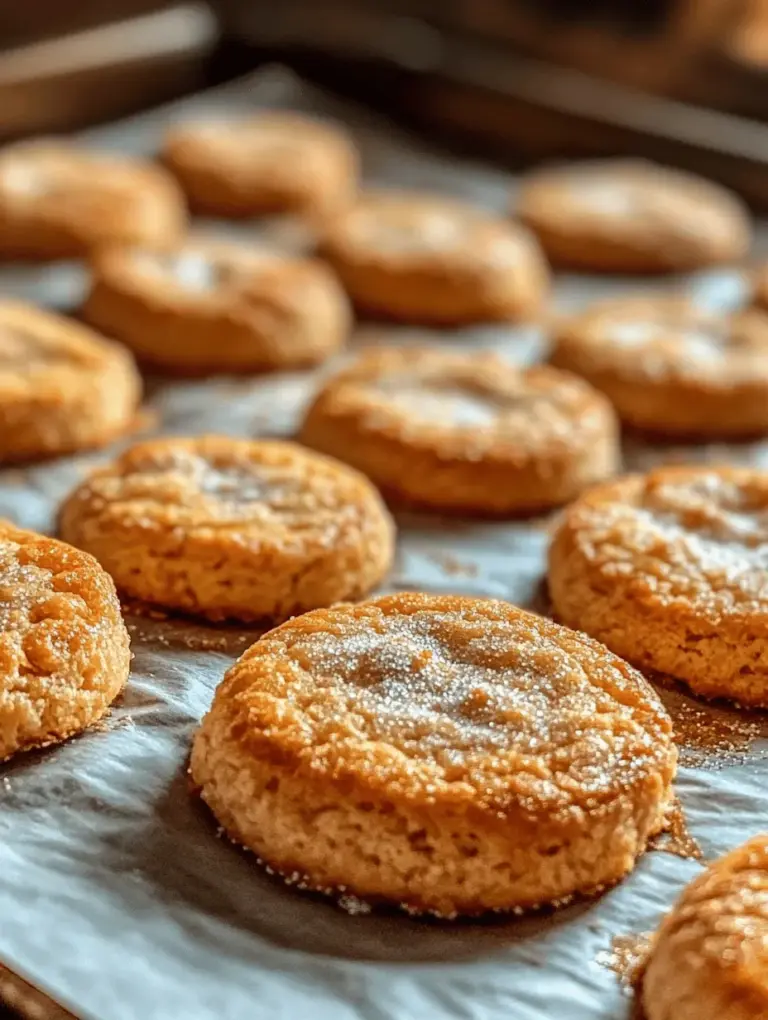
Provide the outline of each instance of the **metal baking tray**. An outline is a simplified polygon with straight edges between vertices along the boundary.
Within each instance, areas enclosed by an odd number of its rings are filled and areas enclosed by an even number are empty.
[[[721,0],[652,4],[637,2],[602,4],[508,0],[455,0],[451,3],[368,0],[284,0],[276,7],[263,0],[217,0],[225,32],[278,59],[293,62],[353,96],[386,97],[386,102],[417,122],[441,128],[477,148],[481,143],[493,154],[523,153],[533,158],[641,151],[652,158],[708,175],[737,190],[764,213],[768,208],[768,101],[768,74],[756,64],[746,66],[711,43],[728,41],[727,24],[738,15],[740,4]],[[636,15],[651,22],[641,31]]]
[[[104,724],[58,748],[26,754],[0,768],[0,993],[33,1018],[76,1016],[85,1020],[476,1020],[621,1020],[633,1007],[616,972],[636,936],[654,927],[681,888],[701,867],[697,854],[710,859],[763,827],[768,801],[768,747],[763,716],[701,705],[672,684],[661,689],[676,722],[682,750],[678,792],[682,806],[675,836],[642,858],[632,876],[604,895],[553,913],[452,924],[417,920],[394,912],[346,913],[330,901],[289,890],[218,836],[214,822],[189,792],[186,771],[190,737],[226,667],[256,635],[251,631],[127,614],[135,657],[126,695]],[[368,181],[454,193],[501,211],[515,182],[506,171],[436,150],[368,113],[333,98],[274,68],[228,86],[82,136],[87,144],[152,154],[166,126],[184,116],[232,116],[262,105],[295,107],[346,120],[360,145]],[[399,554],[386,590],[415,589],[498,597],[542,609],[544,561],[551,518],[513,523],[481,523],[412,513],[399,515]],[[148,377],[145,428],[168,433],[220,432],[244,436],[289,435],[327,366],[316,372],[176,383]],[[58,502],[91,466],[113,455],[113,450],[0,472],[0,514],[31,528],[52,531]],[[499,350],[515,361],[540,357],[543,341],[536,327],[485,327],[443,332],[361,324],[352,345],[415,342]],[[73,263],[40,267],[7,267],[0,272],[0,291],[63,309],[76,308],[82,292],[83,270]],[[686,459],[768,463],[768,443],[690,447],[653,445],[628,437],[624,454],[628,468]],[[559,309],[577,307],[598,296],[662,284],[566,275],[557,278],[553,304]],[[739,300],[740,274],[723,271],[673,281],[712,305]],[[297,247],[307,240],[290,220],[257,225],[201,224]],[[765,251],[766,230],[760,225],[758,245]]]

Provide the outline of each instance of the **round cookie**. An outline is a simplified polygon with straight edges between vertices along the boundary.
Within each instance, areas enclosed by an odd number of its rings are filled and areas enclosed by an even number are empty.
[[[346,461],[363,471],[391,498],[439,510],[504,516],[527,513],[567,502],[587,486],[613,475],[618,465],[617,423],[608,401],[581,380],[547,367],[519,368],[492,354],[451,352],[413,348],[370,349],[325,385],[308,411],[299,436],[305,444]]]
[[[514,205],[517,216],[534,231],[552,263],[561,267],[612,273],[659,273],[685,271],[743,258],[751,243],[751,224],[745,207],[737,197],[720,186],[697,176],[639,160],[608,159],[565,165],[533,172],[523,183]]]
[[[549,552],[549,588],[557,618],[567,625],[585,631],[631,662],[674,676],[705,697],[726,697],[750,706],[768,706],[768,473],[749,468],[665,467],[641,476],[630,476],[588,492],[565,511]]]
[[[768,835],[761,834],[714,862],[686,888],[655,936],[643,978],[642,999],[648,1020],[763,1020],[768,1014]]]
[[[197,438],[165,438],[139,443],[95,473],[68,497],[60,512],[61,537],[92,553],[112,575],[120,591],[134,598],[217,620],[231,618],[247,621],[282,618],[343,599],[357,599],[376,585],[389,569],[393,557],[394,525],[375,490],[362,476],[343,465],[290,443],[209,436]]]
[[[173,178],[162,167],[124,156],[92,152],[58,140],[52,139],[14,144],[0,151],[0,258],[49,259],[79,257],[106,243],[154,243],[167,241],[179,235],[186,226],[186,210],[183,195]]]
[[[705,438],[713,436],[743,436],[768,432],[768,316],[753,310],[726,315],[710,312],[679,296],[659,296],[652,298],[626,298],[602,303],[563,322],[555,334],[551,363],[582,376],[610,399],[622,420],[629,425],[666,434]]]
[[[77,322],[21,303],[0,300],[0,463],[16,462],[77,451],[103,445],[128,431],[133,423],[141,392],[140,379],[130,354]]]
[[[330,223],[321,250],[337,271],[354,303],[366,314],[419,323],[453,325],[483,321],[514,321],[530,317],[539,310],[548,287],[548,272],[536,242],[525,229],[458,200],[434,195],[392,191],[375,191],[363,195],[357,203]]]
[[[397,903],[410,910],[448,916],[530,908],[598,891],[629,873],[649,836],[662,829],[676,763],[671,724],[655,693],[639,674],[594,641],[498,600],[397,593],[358,605],[340,605],[296,618],[257,641],[228,672],[193,742],[192,779],[230,837],[256,852],[272,869],[305,888]]]
[[[102,717],[126,684],[130,666],[129,639],[112,580],[91,556],[55,540],[19,528],[0,520],[0,762],[18,751],[59,742],[81,731]]]
[[[115,248],[102,251],[94,258],[91,289],[82,311],[85,320],[128,345],[142,361],[176,374],[197,375],[219,372],[247,372],[289,369],[317,364],[337,351],[346,341],[352,323],[348,300],[332,272],[318,260],[296,258],[233,243],[199,240],[166,247]]]
[[[359,158],[352,140],[341,127],[294,113],[276,111],[241,120],[181,124],[171,129],[166,137],[162,157],[182,185],[195,211],[216,215],[240,217],[271,213],[293,212],[324,217],[347,205],[356,193],[359,173]]]

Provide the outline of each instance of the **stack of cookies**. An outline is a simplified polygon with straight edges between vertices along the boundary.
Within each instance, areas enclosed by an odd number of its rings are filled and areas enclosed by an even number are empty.
[[[216,435],[151,437],[112,453],[62,502],[57,540],[5,523],[0,527],[0,758],[67,738],[100,719],[129,680],[130,649],[117,595],[195,618],[275,625],[228,670],[194,739],[190,768],[195,787],[228,834],[280,874],[308,888],[450,917],[527,909],[596,893],[624,877],[668,819],[677,755],[672,724],[647,674],[670,674],[700,696],[768,708],[768,473],[756,467],[676,466],[622,477],[621,428],[694,442],[768,435],[768,275],[741,267],[751,245],[751,220],[738,200],[713,183],[640,161],[611,160],[533,172],[518,192],[512,212],[483,210],[455,197],[366,187],[357,148],[345,127],[276,111],[246,121],[180,124],[170,131],[156,163],[102,154],[53,140],[15,145],[0,153],[0,258],[36,260],[71,258],[87,262],[91,282],[77,321],[6,299],[0,305],[0,462],[61,457],[128,438],[136,423],[142,367],[169,377],[297,371],[326,365],[293,441]],[[415,592],[365,597],[385,583],[397,553],[396,515],[403,508],[476,520],[524,518],[565,506],[553,532],[547,571],[555,621],[498,600]],[[658,935],[644,993],[649,1020],[768,1016],[768,976],[747,966],[729,970],[709,934],[768,885],[765,838],[737,851],[691,887]],[[719,265],[738,266],[754,293],[740,309],[703,307],[685,287],[627,296],[555,318],[547,309],[553,270],[668,276]],[[224,241],[190,232],[190,212],[243,221],[274,214],[300,219],[315,238],[312,253],[296,257],[252,241]],[[430,343],[368,347],[334,363],[352,338],[357,317],[422,328]],[[510,327],[504,351],[456,346],[442,330],[491,323]],[[548,340],[547,363],[523,366],[516,354],[515,325],[532,322]],[[749,956],[757,927],[734,923],[727,951]],[[709,959],[708,984],[694,980],[690,953]],[[768,914],[762,897],[749,905],[762,933]],[[669,968],[684,975],[673,996]],[[739,995],[753,1005],[729,1013]]]

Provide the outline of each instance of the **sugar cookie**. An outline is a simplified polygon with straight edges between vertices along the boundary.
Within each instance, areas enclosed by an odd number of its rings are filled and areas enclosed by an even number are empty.
[[[47,537],[16,528],[7,521],[0,521],[0,761],[21,750],[53,744],[78,733],[102,717],[126,684],[130,666],[129,640],[112,580],[91,556]]]
[[[465,353],[413,348],[371,349],[325,385],[307,413],[300,435],[304,443],[356,466],[393,498],[437,509],[500,515],[524,513],[567,502],[586,486],[611,476],[618,464],[617,423],[607,400],[578,378],[546,367],[521,369],[489,353]]]
[[[768,1014],[768,835],[761,834],[714,862],[686,888],[657,933],[643,977],[642,998],[648,1020],[763,1020]]]
[[[217,372],[244,372],[289,369],[316,364],[337,351],[345,343],[352,323],[347,298],[331,271],[319,261],[285,256],[269,251],[233,243],[200,240],[167,247],[118,248],[102,251],[94,260],[92,285],[82,312],[87,321],[127,344],[140,360],[177,374],[198,375]]]
[[[138,443],[109,465],[98,470],[67,499],[60,513],[61,537],[94,554],[114,578],[119,590],[134,598],[214,619],[256,620],[278,618],[367,593],[387,572],[393,556],[394,525],[372,486],[359,474],[343,465],[289,443],[208,436],[196,438],[167,438]]]
[[[652,298],[626,298],[602,303],[563,322],[557,330],[551,363],[578,374],[607,395],[621,417],[627,424],[663,433],[697,437],[750,435],[768,432],[768,316],[754,310],[725,315],[709,312],[682,297],[660,296]]]
[[[360,161],[354,143],[343,128],[291,112],[273,111],[242,120],[182,124],[171,129],[165,140],[163,159],[181,183],[193,208],[200,212],[226,216],[241,217],[268,213],[295,212],[324,217],[347,205],[356,192]]]
[[[572,164],[534,172],[524,181],[514,206],[518,216],[535,232],[552,263],[559,266],[603,272],[659,273],[689,270],[739,259],[747,253],[751,242],[751,225],[745,206],[735,195],[718,185],[691,174],[638,160],[611,159]]]
[[[141,391],[140,379],[130,354],[75,321],[18,302],[0,301],[0,463],[16,462],[77,451],[103,445],[128,431],[133,422]]]
[[[651,834],[662,828],[676,762],[671,723],[653,690],[639,674],[592,640],[498,600],[400,593],[356,605],[340,605],[296,618],[257,641],[228,672],[194,741],[191,769],[194,782],[230,837],[256,852],[275,871],[306,888],[398,903],[410,910],[446,916],[528,908],[599,890],[629,873]]]
[[[561,622],[589,633],[632,663],[675,676],[704,697],[727,697],[747,705],[768,706],[768,473],[746,468],[666,467],[642,476],[628,477],[589,492],[566,510],[550,550],[549,587],[556,613]]]
[[[92,152],[62,141],[52,139],[14,144],[0,151],[0,258],[56,259],[81,256],[105,243],[151,243],[169,240],[179,235],[185,227],[186,213],[184,199],[175,181],[163,168],[130,157]]]
[[[329,224],[321,250],[336,269],[355,304],[364,312],[406,321],[451,325],[481,321],[513,321],[530,317],[539,310],[548,286],[548,271],[535,241],[524,228],[454,199],[427,194],[379,191],[366,193],[359,202]]]

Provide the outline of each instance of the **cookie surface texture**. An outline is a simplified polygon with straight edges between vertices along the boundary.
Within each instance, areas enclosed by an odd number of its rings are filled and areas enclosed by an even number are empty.
[[[321,250],[337,271],[355,305],[364,313],[416,323],[455,325],[486,321],[516,321],[536,315],[548,288],[548,271],[537,244],[525,228],[455,199],[426,194],[379,191],[364,194],[356,204],[329,224]]]
[[[549,587],[556,613],[561,622],[592,635],[631,663],[675,676],[705,698],[725,697],[750,706],[768,706],[768,473],[746,468],[669,467],[610,483],[588,492],[566,510],[549,552]]]
[[[557,329],[550,363],[584,377],[610,399],[623,421],[632,426],[660,433],[696,438],[757,435],[768,431],[768,315],[754,310],[721,315],[698,308],[682,297],[626,298],[604,303],[563,321]]]
[[[207,241],[190,241],[180,245],[156,248],[121,248],[102,251],[93,262],[92,286],[83,308],[84,319],[129,346],[141,361],[184,376],[219,372],[248,372],[290,369],[313,365],[335,353],[345,343],[352,323],[348,300],[331,270],[318,260],[294,258],[234,243]]]
[[[643,979],[643,1003],[648,1020],[761,1020],[768,1015],[768,835],[761,834],[711,864],[706,871],[688,885],[657,933]]]
[[[683,271],[729,262],[744,257],[751,243],[751,223],[745,207],[737,197],[720,186],[689,173],[638,160],[607,160],[565,165],[533,172],[523,184],[514,204],[516,214],[534,231],[551,262],[559,267],[620,273],[659,273]]]
[[[68,498],[60,513],[61,536],[93,554],[112,575],[120,591],[137,599],[213,619],[271,620],[368,593],[383,577],[392,561],[395,528],[375,489],[361,475],[342,464],[289,443],[208,436],[191,439],[161,439],[138,444],[95,473]]]
[[[275,629],[251,647],[228,672],[193,742],[192,779],[230,837],[256,852],[272,869],[308,888],[390,902],[444,916],[526,908],[597,890],[630,872],[649,835],[661,828],[676,760],[669,719],[652,689],[637,673],[595,642],[501,601],[401,593],[310,613]]]
[[[521,369],[489,353],[465,353],[416,348],[382,348],[363,353],[351,366],[327,382],[308,411],[300,435],[305,444],[344,460],[361,470],[393,499],[441,510],[503,516],[521,514],[566,502],[588,485],[609,478],[618,465],[617,423],[606,399],[577,377],[546,367]]]
[[[166,139],[162,158],[181,183],[193,208],[199,212],[233,217],[292,212],[324,217],[347,205],[356,193],[359,173],[359,157],[351,139],[342,127],[296,114],[274,111],[241,121],[182,124],[172,129]]]
[[[126,684],[130,666],[129,639],[112,580],[91,556],[50,538],[16,528],[7,521],[0,521],[0,761],[21,750],[57,743],[85,729],[102,717]]]
[[[18,302],[0,301],[0,463],[16,462],[73,452],[103,445],[128,431],[134,422],[141,391],[141,382],[132,357],[124,348],[105,339],[80,323]]]
[[[164,242],[178,236],[185,227],[187,216],[184,198],[177,184],[166,170],[148,162],[121,156],[91,152],[62,141],[51,140],[15,144],[0,150],[0,258],[54,259],[79,257],[104,244]]]

